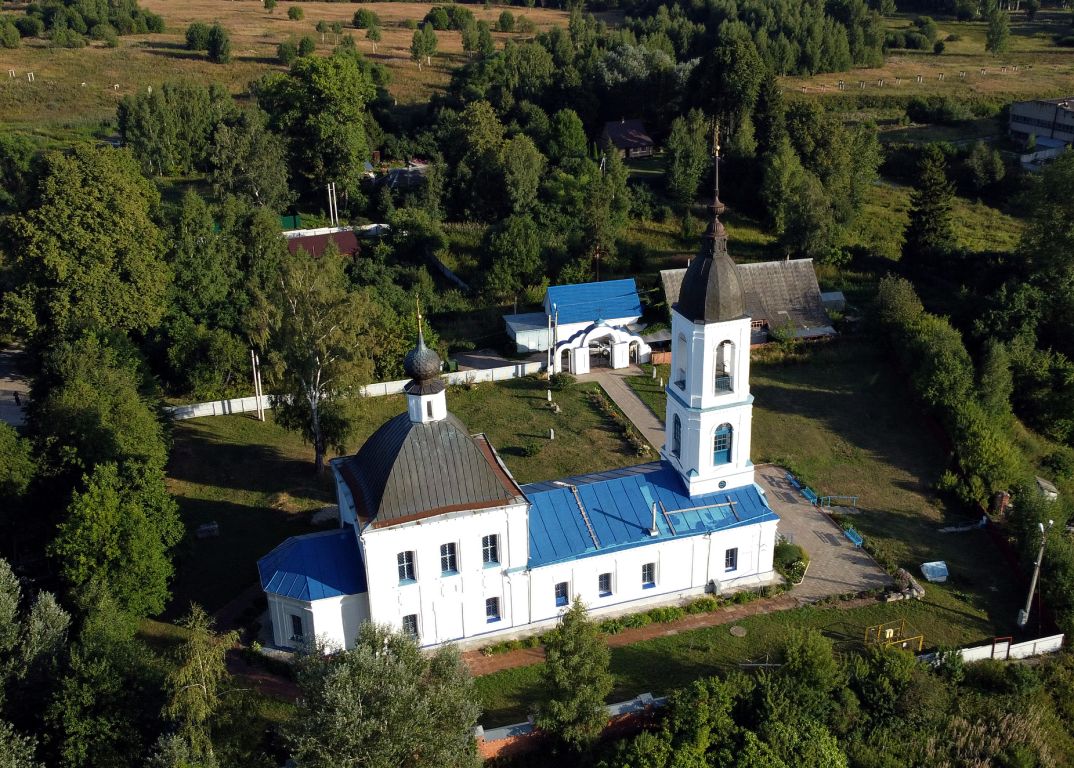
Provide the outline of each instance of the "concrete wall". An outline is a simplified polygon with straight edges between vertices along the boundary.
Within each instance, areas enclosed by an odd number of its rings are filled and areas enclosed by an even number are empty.
[[[1058,652],[1063,646],[1064,634],[1060,634],[1014,644],[1003,641],[998,641],[993,644],[957,649],[965,662],[971,662],[992,659],[1002,660],[1027,658],[1048,653]],[[936,652],[919,656],[920,660],[931,662],[937,658]]]
[[[175,420],[234,414],[250,413],[257,410],[257,398],[253,396],[176,406],[168,406],[164,410]],[[528,376],[538,373],[544,369],[544,363],[535,361],[481,370],[458,371],[441,375],[448,385],[465,385],[469,384],[500,381]],[[372,383],[361,388],[362,396],[373,397],[401,394],[408,380]],[[271,409],[271,402],[269,394],[261,397],[262,408]]]

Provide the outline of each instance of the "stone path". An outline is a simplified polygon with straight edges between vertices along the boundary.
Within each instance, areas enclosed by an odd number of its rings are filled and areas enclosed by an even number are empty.
[[[845,536],[840,528],[825,513],[808,503],[786,479],[786,469],[773,465],[763,465],[756,468],[756,482],[764,489],[769,504],[779,517],[778,532],[792,542],[802,547],[810,557],[809,569],[803,583],[794,588],[793,594],[805,603],[833,595],[870,590],[888,586],[893,582],[886,572],[862,549],[855,547]]]
[[[590,373],[579,377],[578,381],[596,381],[618,407],[630,420],[657,452],[663,447],[665,440],[663,422],[636,394],[625,381],[625,377],[644,375],[640,368],[633,367],[615,370],[604,368],[593,369]]]

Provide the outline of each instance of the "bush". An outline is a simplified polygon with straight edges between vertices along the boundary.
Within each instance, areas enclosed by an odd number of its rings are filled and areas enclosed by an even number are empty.
[[[554,374],[550,377],[549,382],[552,390],[559,391],[563,391],[568,389],[576,383],[576,379],[573,375],[564,372]]]
[[[524,34],[533,34],[536,30],[536,26],[534,22],[524,15],[520,15],[516,21],[515,28],[517,32]]]
[[[380,17],[373,11],[365,8],[361,8],[355,13],[352,21],[355,28],[360,29],[367,29],[373,27],[381,27],[381,22]]]
[[[308,35],[302,37],[299,41],[297,51],[300,57],[308,56],[314,53],[316,49],[316,41],[314,37]]]
[[[787,567],[798,561],[805,560],[805,552],[801,547],[785,540],[781,540],[775,547],[773,560],[776,567]]]
[[[298,56],[298,47],[294,40],[289,40],[281,43],[277,46],[277,57],[280,62],[288,66],[293,63]]]
[[[511,32],[515,31],[515,18],[512,12],[506,9],[501,12],[496,25],[497,31],[504,32]]]
[[[264,0],[264,7],[270,14],[274,11],[277,5],[277,0]]]
[[[693,615],[715,611],[719,609],[721,604],[719,600],[712,596],[707,595],[699,598],[692,601],[685,606],[685,612],[689,615]]]
[[[946,124],[952,124],[971,119],[974,115],[966,105],[955,99],[945,96],[932,96],[930,97],[915,97],[907,104],[906,113],[909,118],[916,122]]]
[[[961,36],[956,33],[951,33],[945,37],[946,42],[957,42],[961,40]]]
[[[521,455],[525,457],[534,457],[540,454],[543,445],[543,441],[537,440],[531,440],[522,445],[520,449]]]
[[[86,46],[86,39],[80,33],[68,28],[59,28],[52,31],[50,38],[52,45],[60,47],[74,49]]]
[[[221,24],[213,24],[209,31],[207,46],[207,51],[209,60],[215,63],[227,63],[231,60],[230,49],[230,39],[227,31]]]
[[[417,20],[413,19],[407,19],[402,22],[403,28],[410,30],[416,30],[419,25]]]
[[[9,49],[18,47],[21,43],[21,36],[17,28],[9,21],[4,21],[0,26],[0,47]]]
[[[945,45],[943,41],[936,41],[933,46],[933,52],[935,55],[939,55],[943,53],[945,49]]]
[[[143,11],[143,16],[147,32],[158,34],[165,32],[165,22],[163,16],[147,11]]]
[[[210,27],[206,24],[199,22],[194,22],[188,26],[185,37],[186,39],[186,49],[193,51],[204,51],[208,50]]]
[[[431,24],[434,30],[441,31],[448,30],[451,24],[451,20],[445,8],[438,6],[434,6],[425,16],[423,22]]]
[[[22,38],[31,37],[39,37],[43,36],[45,30],[45,26],[43,21],[39,16],[30,15],[16,17],[14,24]]]
[[[297,6],[293,5],[288,8],[287,15],[289,19],[295,21],[299,21],[303,19],[304,15],[304,10]]]

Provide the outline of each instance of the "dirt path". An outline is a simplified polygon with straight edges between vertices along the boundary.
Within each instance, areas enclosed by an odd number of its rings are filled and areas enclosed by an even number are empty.
[[[609,647],[620,647],[659,637],[668,636],[702,628],[730,624],[752,616],[767,614],[799,607],[806,603],[789,593],[776,597],[739,605],[726,606],[714,612],[689,616],[674,622],[647,625],[643,627],[627,629],[606,638]],[[487,656],[480,651],[464,652],[462,656],[474,676],[483,676],[504,670],[533,665],[544,661],[544,649],[539,647],[516,650]],[[861,598],[837,603],[836,608],[848,609],[875,603],[875,598]]]

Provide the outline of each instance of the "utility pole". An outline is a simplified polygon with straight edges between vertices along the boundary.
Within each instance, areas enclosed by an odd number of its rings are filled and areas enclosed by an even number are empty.
[[[1052,528],[1054,524],[1054,520],[1049,520],[1047,530],[1043,523],[1037,523],[1042,536],[1037,558],[1036,560],[1025,607],[1019,611],[1017,624],[1020,629],[1025,627],[1028,621],[1032,600],[1038,581],[1048,533]]]
[[[251,356],[252,372],[255,397],[255,414],[259,421],[264,421],[264,410],[262,404],[262,396],[259,357],[252,348],[250,351]]]

